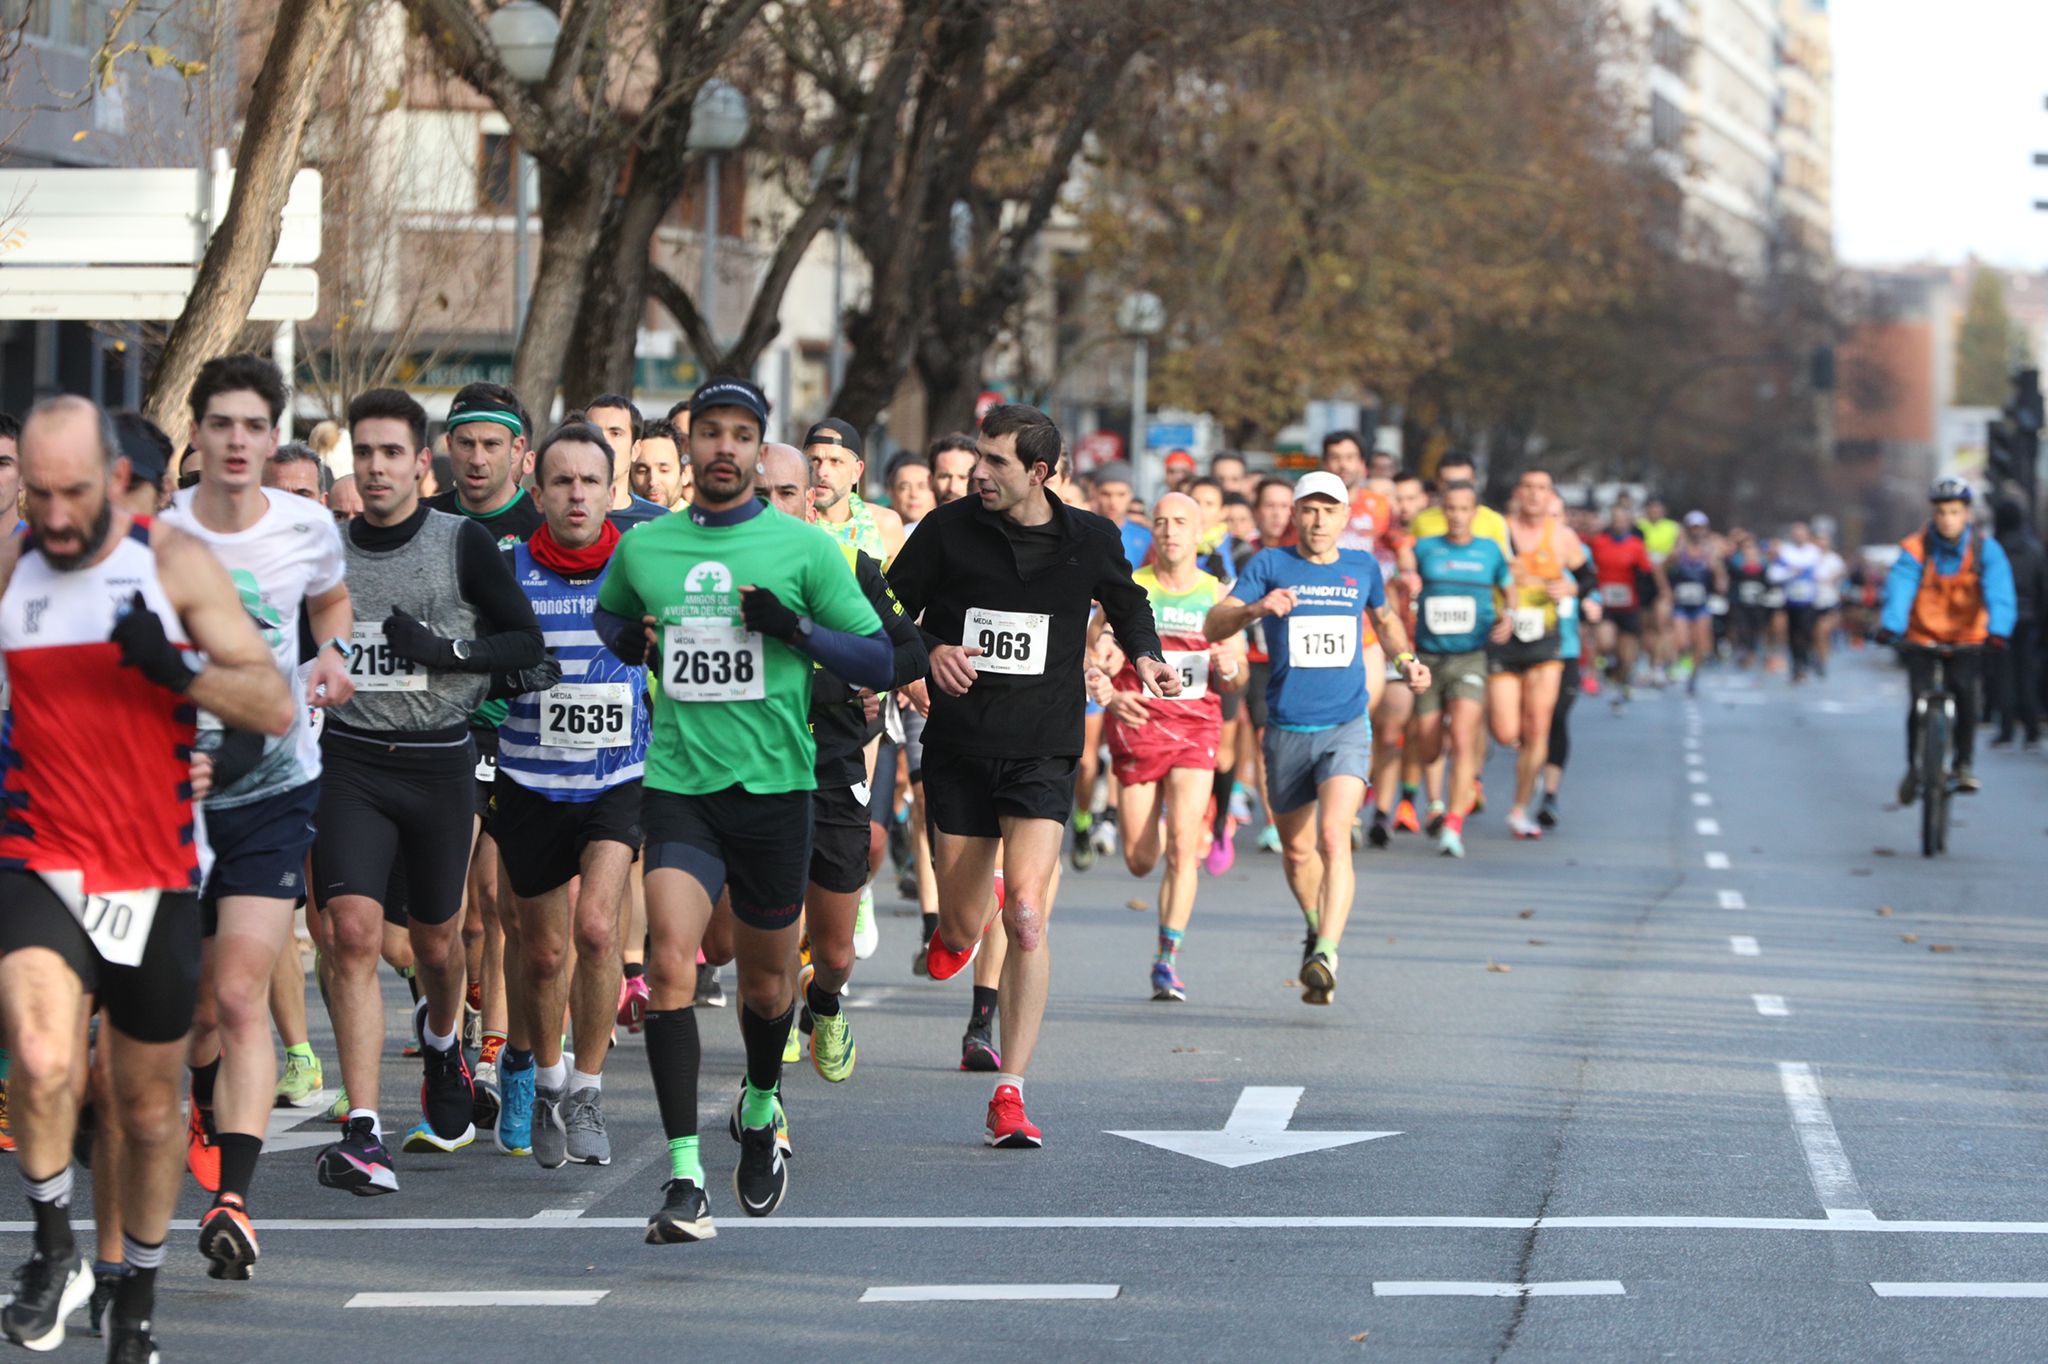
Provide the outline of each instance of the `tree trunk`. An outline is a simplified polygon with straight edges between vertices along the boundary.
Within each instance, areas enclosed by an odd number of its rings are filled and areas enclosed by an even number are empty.
[[[554,399],[561,383],[575,333],[588,265],[597,257],[609,196],[597,187],[609,189],[617,174],[616,157],[602,153],[571,176],[539,164],[540,206],[544,229],[524,330],[519,335],[514,363],[514,385],[536,426],[551,426]],[[590,395],[572,394],[572,402]]]
[[[917,369],[925,391],[926,430],[931,437],[954,432],[971,432],[975,425],[975,407],[981,391],[987,345],[976,344],[980,338],[948,339],[941,328],[934,328],[940,335],[928,337],[921,346]]]
[[[144,403],[147,414],[181,446],[188,428],[187,397],[200,366],[232,345],[247,319],[280,238],[283,212],[299,163],[303,136],[329,64],[349,28],[357,0],[302,0],[277,7],[277,22],[255,81],[236,160],[236,177],[224,219],[209,244],[186,305],[167,338]]]

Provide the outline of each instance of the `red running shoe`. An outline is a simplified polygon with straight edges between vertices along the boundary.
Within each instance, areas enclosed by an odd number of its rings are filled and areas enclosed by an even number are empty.
[[[194,1178],[203,1189],[210,1193],[217,1193],[220,1187],[221,1161],[219,1149],[214,1143],[213,1120],[210,1112],[194,1101],[189,1104],[187,1166]]]
[[[934,932],[926,947],[926,964],[929,977],[935,980],[949,980],[972,962],[978,950],[979,938],[967,950],[957,952],[946,946],[940,933]]]
[[[1420,824],[1413,801],[1403,797],[1398,803],[1394,819],[1394,826],[1397,830],[1405,832],[1419,832]]]
[[[989,1103],[984,1137],[988,1146],[1003,1149],[1039,1149],[1043,1144],[1041,1130],[1031,1123],[1025,1113],[1020,1091],[1016,1086],[1004,1084],[997,1087]]]

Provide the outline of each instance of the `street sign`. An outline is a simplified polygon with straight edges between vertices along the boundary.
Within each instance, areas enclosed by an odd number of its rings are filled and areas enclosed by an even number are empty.
[[[182,314],[198,269],[189,266],[80,266],[0,268],[0,320],[174,320]],[[313,269],[275,266],[266,273],[248,317],[252,321],[310,320],[318,309],[318,275]]]
[[[1075,448],[1074,458],[1077,469],[1084,473],[1092,472],[1109,463],[1122,459],[1124,452],[1124,440],[1119,434],[1109,431],[1096,431],[1080,439]]]
[[[201,173],[195,169],[44,169],[0,171],[0,268],[21,265],[105,266],[196,265],[204,251],[197,218],[201,199]],[[294,175],[273,266],[306,266],[318,261],[321,242],[321,173],[304,168]],[[234,180],[232,169],[214,175],[207,237],[225,215]]]
[[[1146,442],[1148,449],[1171,449],[1192,447],[1196,442],[1196,427],[1191,423],[1162,423],[1148,423]]]

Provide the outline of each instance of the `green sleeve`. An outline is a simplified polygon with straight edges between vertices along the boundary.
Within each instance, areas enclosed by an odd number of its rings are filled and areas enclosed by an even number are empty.
[[[805,536],[808,553],[804,578],[805,612],[817,625],[857,636],[870,636],[882,631],[882,624],[838,547],[826,534],[814,531]]]

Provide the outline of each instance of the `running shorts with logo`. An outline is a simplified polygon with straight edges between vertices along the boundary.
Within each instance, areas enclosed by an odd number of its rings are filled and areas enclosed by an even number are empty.
[[[317,780],[254,802],[206,812],[206,835],[215,855],[201,899],[203,935],[211,938],[217,930],[219,900],[230,896],[295,901],[303,895],[307,852],[315,842],[315,822],[321,788]]]
[[[123,1035],[145,1043],[176,1043],[189,1031],[195,1011],[200,972],[201,926],[196,893],[162,891],[137,966],[109,963],[55,891],[32,871],[0,869],[0,957],[29,948],[44,948],[57,954],[78,978],[84,991],[108,1012],[111,1025]]]
[[[554,801],[501,774],[495,790],[495,827],[499,851],[513,893],[523,899],[535,899],[565,885],[581,872],[584,851],[599,841],[625,845],[637,860],[642,841],[642,786],[636,779],[612,786],[588,801]]]
[[[1422,653],[1418,657],[1431,671],[1430,685],[1416,696],[1415,711],[1416,715],[1429,715],[1446,708],[1449,702],[1457,700],[1485,701],[1486,680],[1491,671],[1487,651],[1480,649],[1453,654]]]
[[[809,881],[828,893],[851,894],[860,891],[869,881],[870,824],[868,783],[848,787],[819,788],[812,800],[813,829],[808,871]]]
[[[809,867],[814,795],[810,790],[756,794],[736,785],[713,793],[686,795],[649,787],[643,792],[642,819],[648,873],[675,868],[693,877],[715,904],[722,890],[729,893],[731,910],[739,923],[769,932],[791,926],[801,912]]]
[[[1181,695],[1171,698],[1147,696],[1133,664],[1127,661],[1113,682],[1116,690],[1140,695],[1149,719],[1141,726],[1128,726],[1111,713],[1103,726],[1116,778],[1129,786],[1157,783],[1173,768],[1214,771],[1223,715],[1220,694],[1212,688],[1210,647],[1202,628],[1209,611],[1222,596],[1222,582],[1212,574],[1197,571],[1190,588],[1177,592],[1160,583],[1155,566],[1137,569],[1132,578],[1148,595],[1165,663],[1181,675]]]
[[[330,725],[323,736],[323,774],[316,823],[321,833],[313,848],[314,898],[323,908],[344,895],[387,901],[394,867],[403,867],[408,916],[425,925],[439,925],[454,917],[462,904],[472,843],[476,754],[471,743],[411,746],[374,743],[343,734]]]

